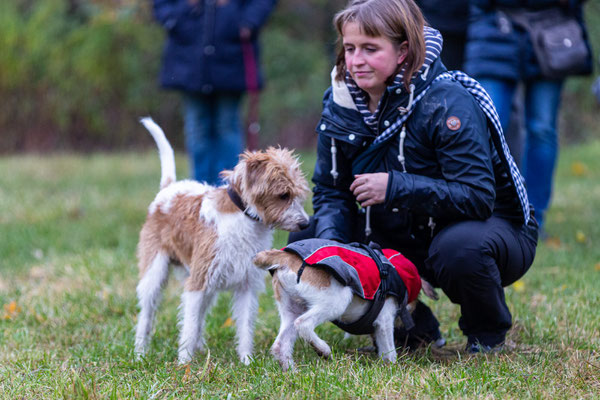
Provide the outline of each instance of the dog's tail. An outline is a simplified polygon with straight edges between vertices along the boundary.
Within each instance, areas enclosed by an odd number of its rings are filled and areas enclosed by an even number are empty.
[[[155,123],[152,118],[148,116],[140,119],[140,121],[148,130],[154,139],[158,147],[161,164],[161,176],[160,187],[161,189],[176,181],[175,162],[173,150],[164,133],[160,126]]]

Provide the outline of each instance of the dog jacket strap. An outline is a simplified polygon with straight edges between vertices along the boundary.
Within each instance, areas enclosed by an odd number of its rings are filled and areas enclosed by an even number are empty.
[[[373,247],[377,248],[381,251],[378,245],[372,242],[368,245],[360,244],[359,246],[366,251],[375,262],[379,271],[381,280],[380,287],[367,312],[359,319],[351,323],[344,323],[340,321],[333,321],[334,324],[346,332],[357,335],[370,334],[374,332],[374,322],[377,318],[385,302],[389,288],[388,278],[389,274],[388,265],[382,262],[380,256],[374,251]]]
[[[411,330],[415,325],[414,321],[410,313],[407,308],[408,298],[408,292],[405,293],[404,299],[398,310],[397,316],[398,315],[402,321],[404,329],[407,331]]]
[[[302,264],[299,270],[298,269],[297,278],[297,284],[301,283],[300,282],[300,279],[303,272],[306,266],[310,265],[309,264],[308,265],[304,259],[302,260]]]
[[[362,317],[351,323],[344,323],[338,320],[332,321],[332,322],[341,329],[351,334],[358,335],[372,334],[374,331],[374,322],[377,318],[385,302],[385,295],[378,291],[375,298],[371,303],[370,307]]]

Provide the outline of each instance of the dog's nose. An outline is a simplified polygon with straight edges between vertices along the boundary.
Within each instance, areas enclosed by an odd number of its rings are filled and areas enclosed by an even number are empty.
[[[300,230],[303,230],[309,227],[310,223],[309,224],[309,220],[304,220],[300,222],[299,225]]]

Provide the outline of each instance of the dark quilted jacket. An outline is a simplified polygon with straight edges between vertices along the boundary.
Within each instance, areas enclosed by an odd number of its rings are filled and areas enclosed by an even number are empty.
[[[255,61],[259,58],[258,33],[275,5],[275,0],[199,0],[192,5],[190,0],[154,0],[154,15],[167,31],[167,40],[163,55],[163,62],[160,78],[162,86],[190,92],[210,93],[214,91],[229,92],[244,92],[246,88],[240,31],[241,27],[251,28],[252,34],[251,40]],[[263,81],[259,71],[259,87]],[[257,62],[256,69],[261,64]]]

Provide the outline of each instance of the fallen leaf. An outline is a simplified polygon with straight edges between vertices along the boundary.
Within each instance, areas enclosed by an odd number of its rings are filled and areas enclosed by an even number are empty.
[[[15,318],[21,310],[21,309],[14,300],[7,304],[4,304],[4,314],[2,318],[6,320]]]
[[[225,327],[229,327],[233,326],[234,323],[231,317],[228,317],[225,321],[222,326],[222,328]]]
[[[513,287],[516,292],[523,292],[525,289],[525,283],[521,280],[517,280],[517,281],[513,283]]]
[[[575,235],[576,241],[580,243],[585,243],[587,238],[584,232],[579,230],[578,230]]]
[[[596,271],[600,271],[600,262],[595,264],[595,269]]]
[[[573,162],[571,165],[571,171],[573,175],[578,176],[583,176],[587,174],[588,170],[587,166],[584,163],[580,162]]]
[[[552,249],[556,250],[560,248],[561,246],[561,242],[559,238],[557,237],[549,237],[544,241],[547,246]]]
[[[191,369],[189,364],[186,366],[184,374],[183,379],[184,382],[188,382],[191,376]]]

